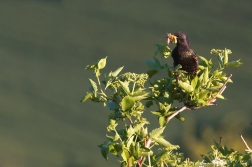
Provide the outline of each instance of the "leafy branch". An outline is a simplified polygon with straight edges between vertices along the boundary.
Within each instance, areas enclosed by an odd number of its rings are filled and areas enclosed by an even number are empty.
[[[183,154],[174,152],[180,147],[177,145],[173,145],[164,138],[163,133],[167,125],[171,119],[176,118],[181,121],[185,120],[181,113],[186,110],[199,109],[202,107],[214,106],[217,99],[225,99],[223,95],[227,83],[231,82],[232,73],[228,76],[224,72],[224,68],[237,67],[242,64],[240,60],[228,62],[228,58],[231,51],[228,49],[221,50],[212,48],[211,53],[217,55],[218,66],[215,70],[211,59],[209,60],[199,55],[199,70],[194,78],[191,78],[185,71],[181,70],[181,66],[174,67],[166,63],[160,61],[159,58],[168,58],[171,54],[171,50],[167,45],[157,44],[155,53],[153,57],[153,61],[146,60],[146,64],[151,68],[146,73],[138,74],[130,72],[120,74],[123,69],[123,67],[104,75],[104,79],[100,81],[101,71],[106,65],[106,58],[99,60],[96,64],[86,66],[86,69],[93,71],[96,78],[96,82],[89,78],[90,85],[89,90],[80,102],[84,102],[89,99],[95,102],[101,102],[109,108],[110,112],[108,116],[107,137],[107,141],[99,145],[103,156],[107,161],[109,152],[114,155],[120,158],[121,167],[126,167],[135,166],[139,167],[146,166],[150,167],[177,166],[195,166],[201,164],[198,162],[189,162],[184,159]],[[146,108],[149,108],[154,105],[156,106],[154,111],[151,111],[152,114],[158,117],[159,127],[151,130],[148,129],[149,122],[143,115]],[[164,76],[153,79],[155,75],[163,71],[165,72]],[[183,107],[174,106],[175,101],[182,103]],[[125,128],[119,129],[118,124],[122,124]],[[148,80],[150,86],[144,86]],[[125,122],[127,119],[129,123]]]

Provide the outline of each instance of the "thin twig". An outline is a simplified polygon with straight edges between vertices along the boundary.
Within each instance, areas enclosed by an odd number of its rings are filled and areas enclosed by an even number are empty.
[[[247,148],[245,151],[252,152],[252,151],[246,142],[242,135],[240,134],[241,137],[244,143]]]
[[[133,125],[133,122],[131,118],[128,118],[130,122],[131,125]]]
[[[215,102],[218,95],[220,94],[221,95],[224,91],[226,89],[226,85],[231,77],[232,77],[232,75],[231,73],[227,79],[218,92],[212,99],[208,101],[208,104],[211,105],[217,105],[213,102]]]
[[[141,156],[137,163],[137,167],[142,167],[142,165],[144,162],[146,158],[146,156]],[[152,143],[152,140],[150,139],[148,139],[144,141],[144,146],[147,148],[149,148],[151,143]]]
[[[173,118],[181,112],[182,112],[187,109],[190,109],[185,106],[182,107],[182,108],[171,115],[172,116],[167,117],[166,123],[167,121],[167,123]]]

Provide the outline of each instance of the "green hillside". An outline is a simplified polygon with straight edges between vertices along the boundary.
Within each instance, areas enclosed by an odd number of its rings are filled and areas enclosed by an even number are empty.
[[[84,103],[79,102],[87,90],[89,84],[87,79],[93,76],[85,69],[85,65],[95,63],[98,59],[108,56],[107,72],[125,65],[124,71],[145,72],[148,67],[144,62],[145,58],[150,60],[154,53],[154,43],[165,43],[165,36],[167,32],[185,31],[190,38],[191,47],[200,55],[210,58],[216,58],[209,53],[212,48],[222,49],[227,48],[231,49],[233,53],[229,58],[235,60],[240,58],[244,65],[237,69],[232,69],[227,72],[233,73],[233,84],[229,84],[224,94],[228,100],[219,102],[217,106],[184,113],[186,120],[183,124],[175,120],[171,122],[166,136],[169,141],[182,147],[179,151],[186,151],[186,156],[193,160],[200,159],[199,154],[208,152],[213,141],[223,137],[222,141],[230,147],[243,152],[245,148],[239,136],[241,132],[252,148],[252,139],[250,122],[252,122],[251,86],[252,82],[250,66],[252,62],[251,56],[252,50],[252,12],[251,7],[252,1],[246,0],[241,3],[237,1],[201,1],[197,0],[184,2],[179,0],[171,2],[165,1],[123,1],[39,0],[35,1],[27,0],[11,0],[7,1],[0,1],[0,74],[0,166],[7,167],[80,167],[118,166],[116,158],[110,156],[108,163],[103,159],[97,146],[105,141],[105,137],[107,121],[107,108],[100,107],[90,102]],[[178,129],[183,132],[181,136],[176,132]]]

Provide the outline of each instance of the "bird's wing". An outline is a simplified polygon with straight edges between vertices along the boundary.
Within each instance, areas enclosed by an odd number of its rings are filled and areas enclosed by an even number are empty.
[[[196,52],[195,52],[192,50],[191,50],[193,54],[192,53],[193,59],[195,62],[196,63],[198,64],[198,58]]]

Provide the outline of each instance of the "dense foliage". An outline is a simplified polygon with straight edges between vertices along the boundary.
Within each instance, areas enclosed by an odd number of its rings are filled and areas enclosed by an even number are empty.
[[[95,102],[101,102],[111,110],[108,116],[107,137],[107,141],[99,146],[103,156],[107,161],[109,152],[114,155],[120,157],[121,166],[151,166],[155,167],[172,166],[204,166],[208,163],[211,163],[214,159],[212,155],[215,154],[221,159],[228,154],[223,154],[221,150],[213,150],[213,153],[208,156],[203,156],[205,162],[191,162],[185,159],[182,154],[174,151],[180,147],[177,145],[173,145],[163,137],[163,131],[173,117],[183,121],[186,119],[180,113],[186,110],[198,109],[202,107],[216,105],[216,98],[225,99],[222,94],[225,89],[228,82],[232,82],[231,77],[233,75],[228,75],[224,72],[225,68],[233,67],[237,67],[242,64],[239,60],[229,62],[229,56],[232,50],[226,49],[222,50],[216,49],[211,49],[211,54],[217,55],[217,64],[212,63],[212,59],[209,60],[199,55],[199,70],[196,76],[192,77],[182,70],[180,65],[174,67],[163,61],[164,58],[168,58],[171,54],[171,50],[167,45],[157,44],[153,60],[147,60],[146,63],[150,68],[146,73],[138,74],[131,72],[120,74],[123,69],[123,67],[104,75],[104,79],[100,81],[101,71],[106,65],[106,58],[101,59],[96,64],[86,66],[86,69],[93,71],[97,81],[89,79],[90,85],[89,90],[81,101],[84,102],[89,99]],[[156,106],[152,114],[158,118],[160,127],[153,129],[148,129],[149,121],[143,116],[145,109],[154,105]],[[180,107],[174,105],[175,101],[181,102],[184,106]],[[162,72],[165,76],[160,77],[155,74]],[[244,160],[247,161],[250,154],[246,154]],[[121,129],[117,127],[120,124],[125,127]],[[150,82],[147,87],[146,82]],[[227,152],[232,154],[232,150]]]

